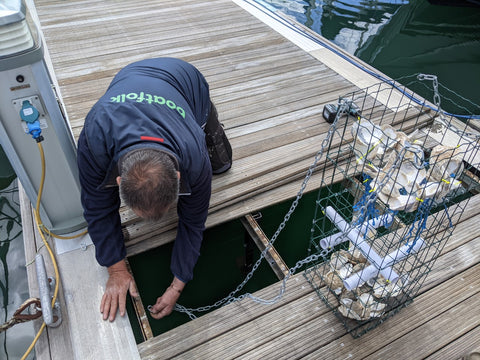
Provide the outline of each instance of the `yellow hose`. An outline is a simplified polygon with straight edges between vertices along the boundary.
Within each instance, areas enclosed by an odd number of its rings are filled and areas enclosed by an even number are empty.
[[[64,236],[52,233],[51,231],[42,224],[41,223],[42,230],[47,234],[53,237],[63,240],[67,240],[77,238],[82,236],[88,233],[88,230],[86,230],[78,234],[70,236]]]
[[[56,279],[54,292],[51,305],[53,308],[57,298],[59,289],[60,279],[57,263],[53,252],[45,237],[44,232],[52,236],[62,239],[71,239],[82,236],[88,232],[86,231],[76,235],[67,237],[56,235],[49,231],[42,223],[40,215],[40,206],[43,189],[45,178],[45,157],[43,147],[40,141],[37,143],[40,154],[42,173],[34,215],[35,215],[35,222],[39,233],[51,259],[54,269]],[[44,321],[31,344],[21,359],[22,360],[26,359],[26,358],[32,350],[46,326]]]

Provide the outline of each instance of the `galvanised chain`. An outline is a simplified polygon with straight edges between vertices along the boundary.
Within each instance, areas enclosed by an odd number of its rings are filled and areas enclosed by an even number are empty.
[[[257,302],[267,304],[271,304],[279,300],[283,294],[286,286],[286,282],[291,275],[301,266],[309,262],[317,260],[322,256],[327,256],[322,254],[312,255],[303,260],[299,261],[294,268],[290,269],[289,273],[285,276],[280,293],[274,300],[263,300],[255,297],[248,293],[243,294],[237,297],[234,296],[244,287],[254,274],[257,269],[260,265],[266,254],[274,243],[290,218],[303,195],[305,188],[325,150],[329,144],[336,129],[337,123],[340,116],[348,112],[353,101],[343,99],[343,103],[339,105],[335,120],[329,128],[327,135],[322,142],[320,150],[316,154],[313,162],[310,166],[295,199],[291,205],[283,220],[270,240],[266,247],[261,253],[259,258],[253,266],[251,271],[247,274],[243,282],[233,291],[226,297],[218,301],[211,305],[195,308],[188,308],[176,303],[174,310],[185,313],[192,319],[196,318],[193,312],[204,312],[248,297]]]
[[[438,81],[437,76],[428,74],[418,74],[416,78],[420,81],[426,80],[428,81],[432,81],[434,94],[433,96],[434,104],[437,108],[437,111],[440,115],[440,123],[455,133],[461,137],[459,138],[469,137],[473,138],[478,141],[480,138],[480,134],[471,133],[471,132],[468,133],[457,128],[451,124],[447,124],[444,111],[441,108],[441,99],[438,87]]]
[[[240,301],[245,298],[249,298],[255,302],[265,305],[272,305],[278,302],[284,295],[286,288],[286,283],[291,276],[301,267],[318,260],[321,258],[325,261],[330,250],[326,249],[319,253],[311,255],[302,260],[298,261],[294,267],[289,269],[289,271],[283,279],[278,295],[271,299],[263,299],[255,296],[250,293],[245,293],[235,298],[234,293],[240,290],[238,288],[223,299],[212,305],[196,308],[195,309],[189,308],[176,304],[174,310],[185,313],[193,320],[197,318],[192,312],[201,312],[208,311],[214,308],[229,304],[233,302]]]
[[[321,258],[325,261],[330,250],[326,249],[319,253],[311,255],[307,257],[302,260],[298,261],[294,267],[289,269],[289,271],[282,281],[281,287],[277,296],[272,299],[267,300],[262,298],[256,297],[249,293],[242,295],[243,297],[247,297],[258,303],[266,305],[272,305],[278,302],[282,297],[285,292],[286,288],[286,283],[290,277],[296,272],[298,268],[318,260]]]
[[[441,105],[441,100],[438,88],[438,81],[437,76],[428,74],[418,74],[417,77],[418,80],[423,81],[423,80],[432,81],[434,93],[434,97],[433,98],[435,106],[437,106],[439,112],[442,119],[443,119],[443,112],[440,105]]]

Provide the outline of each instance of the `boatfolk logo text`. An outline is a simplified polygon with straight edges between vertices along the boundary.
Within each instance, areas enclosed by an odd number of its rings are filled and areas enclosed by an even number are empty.
[[[185,120],[185,113],[184,109],[178,106],[171,100],[167,100],[161,96],[152,95],[148,94],[144,94],[144,92],[140,92],[140,94],[135,93],[123,94],[113,97],[112,96],[110,102],[124,103],[126,99],[130,100],[134,100],[137,102],[142,102],[146,101],[150,104],[155,103],[153,104],[165,105],[171,109],[177,111]]]

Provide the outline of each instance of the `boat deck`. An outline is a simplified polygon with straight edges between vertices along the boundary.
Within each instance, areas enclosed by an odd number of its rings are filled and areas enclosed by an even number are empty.
[[[144,1],[133,9],[131,1],[53,0],[37,0],[35,4],[63,103],[75,136],[80,133],[85,115],[105,90],[115,73],[129,63],[146,58],[168,56],[181,58],[196,65],[209,81],[211,94],[234,150],[234,164],[230,172],[214,177],[207,228],[240,217],[295,196],[329,127],[322,117],[323,105],[337,101],[339,96],[379,82],[316,42],[300,35],[290,28],[291,20],[281,25],[257,8],[242,0],[184,1]],[[259,305],[247,299],[231,304],[136,346],[127,319],[118,319],[113,323],[103,322],[97,312],[107,273],[94,262],[92,245],[85,251],[79,249],[58,256],[63,292],[60,299],[69,313],[60,328],[48,330],[36,348],[37,359],[75,358],[80,359],[144,359],[189,358],[210,359],[307,358],[318,359],[363,358],[456,359],[473,349],[480,334],[479,296],[480,286],[480,252],[479,229],[474,220],[480,209],[478,194],[470,203],[469,208],[415,301],[381,326],[354,340],[318,297],[301,273],[287,282],[287,291],[281,301],[271,306]],[[121,209],[129,257],[174,240],[176,219],[175,214],[169,214],[159,225],[143,224],[127,209]],[[22,210],[25,237],[35,238],[29,210]],[[254,294],[269,299],[278,293],[280,285],[275,284]],[[314,190],[319,184],[320,174],[313,174],[306,191]],[[30,259],[40,246],[33,245],[26,251]],[[275,32],[266,22],[278,27]],[[34,280],[30,279],[31,288],[35,288]]]

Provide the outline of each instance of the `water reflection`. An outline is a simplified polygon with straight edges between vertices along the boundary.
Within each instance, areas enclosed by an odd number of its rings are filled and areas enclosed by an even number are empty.
[[[0,324],[4,323],[11,318],[17,309],[29,296],[22,231],[17,182],[11,174],[6,172],[9,166],[8,160],[0,157],[0,166],[2,170],[0,181],[5,188],[0,188],[0,298],[1,302],[0,313]],[[0,359],[20,359],[30,344],[34,336],[33,323],[23,323],[14,326],[4,332],[0,333],[0,341],[2,345],[0,351]],[[27,359],[33,359],[33,353]]]
[[[345,0],[341,1],[325,0],[262,0],[266,3],[293,17],[327,39],[391,77],[396,79],[418,73],[436,74],[441,84],[452,90],[442,102],[442,107],[447,111],[464,114],[469,113],[480,114],[480,93],[477,89],[480,78],[480,7],[440,6],[431,4],[426,0]],[[421,93],[422,89],[412,89],[431,99],[431,93]]]
[[[370,37],[376,35],[383,25],[387,23],[398,9],[402,6],[410,2],[407,0],[393,0],[389,1],[367,0],[358,0],[336,1],[328,0],[320,1],[311,0],[307,1],[299,0],[266,0],[266,2],[285,13],[292,16],[311,29],[353,54],[367,42]]]

